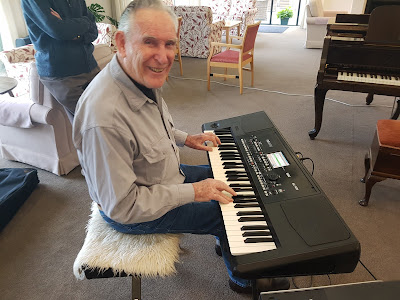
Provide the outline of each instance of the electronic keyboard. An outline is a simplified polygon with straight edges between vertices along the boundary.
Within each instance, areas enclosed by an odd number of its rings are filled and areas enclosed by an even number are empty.
[[[204,132],[213,132],[221,139],[221,144],[207,154],[215,178],[224,182],[233,188],[237,194],[229,204],[220,204],[226,232],[227,240],[222,242],[222,249],[229,258],[234,276],[252,279],[264,277],[289,276],[352,272],[358,263],[361,245],[311,175],[272,122],[263,111],[250,114],[203,124],[202,128]]]

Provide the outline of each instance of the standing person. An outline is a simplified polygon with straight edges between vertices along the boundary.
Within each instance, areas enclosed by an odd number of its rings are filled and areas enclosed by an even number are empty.
[[[49,90],[53,96],[65,109],[72,124],[76,105],[85,88],[100,70],[93,55],[94,47],[92,43],[98,36],[98,32],[94,16],[88,9],[84,0],[21,0],[23,13],[28,29],[30,38],[36,51],[35,57],[38,73],[41,81]]]
[[[116,35],[117,54],[101,73],[92,81],[79,100],[73,127],[73,138],[84,173],[92,200],[96,202],[105,221],[118,231],[131,234],[174,233],[210,234],[225,240],[225,230],[218,202],[229,203],[237,193],[223,182],[213,179],[210,166],[192,166],[180,164],[178,145],[210,152],[211,148],[204,145],[204,141],[211,141],[214,145],[221,143],[216,135],[206,133],[191,135],[176,129],[160,91],[174,60],[177,40],[177,19],[173,12],[159,0],[135,0],[130,3],[121,16],[119,30]],[[232,276],[228,260],[224,257],[228,270],[230,287],[238,292],[251,292],[250,281]],[[288,287],[288,281],[260,279],[256,282],[260,290],[270,290]]]

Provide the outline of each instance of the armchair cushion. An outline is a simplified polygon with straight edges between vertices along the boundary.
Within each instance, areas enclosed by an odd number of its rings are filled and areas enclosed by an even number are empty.
[[[30,116],[30,110],[34,103],[27,97],[23,97],[15,98],[8,95],[2,95],[0,98],[0,124],[5,126],[9,126],[23,128],[29,128],[33,126]]]

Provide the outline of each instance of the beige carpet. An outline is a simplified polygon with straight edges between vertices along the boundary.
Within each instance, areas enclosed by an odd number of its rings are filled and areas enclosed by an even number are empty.
[[[164,94],[176,126],[191,133],[199,132],[203,123],[262,110],[268,114],[295,151],[301,151],[304,156],[312,158],[315,164],[315,178],[359,240],[362,247],[361,260],[376,278],[383,280],[400,280],[400,243],[397,230],[400,224],[400,181],[388,180],[377,184],[373,190],[369,207],[360,207],[357,202],[363,197],[364,186],[359,180],[364,174],[363,158],[371,143],[377,119],[390,118],[394,97],[377,96],[371,106],[365,106],[365,95],[345,92],[328,92],[327,96],[341,102],[327,101],[321,130],[314,142],[309,139],[307,132],[314,127],[313,91],[320,60],[321,50],[304,49],[305,30],[290,28],[281,34],[259,33],[256,42],[256,72],[254,89],[245,89],[243,95],[239,95],[238,81],[232,80],[213,79],[223,84],[212,83],[212,91],[206,91],[206,59],[183,58],[184,77],[179,76],[178,65],[173,66],[169,82],[165,85]],[[72,265],[83,243],[91,202],[79,167],[66,176],[58,177],[45,171],[39,171],[39,186],[0,235],[0,264],[2,271],[0,281],[1,299],[130,299],[130,279],[119,278],[77,281],[72,272]],[[214,253],[214,239],[209,236],[195,236],[185,235],[182,241],[184,251],[177,266],[177,275],[166,279],[142,280],[142,299],[250,299],[250,296],[236,294],[228,288],[228,279],[223,261]],[[299,277],[294,279],[297,286],[302,287],[368,281],[374,279],[360,263],[353,273],[327,276]],[[181,153],[183,163],[196,164],[208,163],[206,154],[184,148]],[[25,165],[0,159],[0,167],[24,167]],[[246,74],[244,83],[247,88],[250,82],[250,74]],[[312,166],[305,161],[307,168]]]

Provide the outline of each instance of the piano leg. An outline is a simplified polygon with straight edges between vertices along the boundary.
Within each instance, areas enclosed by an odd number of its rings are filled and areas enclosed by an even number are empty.
[[[366,98],[366,104],[369,105],[372,103],[374,94],[372,93],[368,93],[367,97]]]
[[[396,97],[397,107],[392,116],[391,119],[396,120],[397,120],[400,114],[400,97]]]
[[[318,134],[320,130],[322,121],[323,110],[325,98],[327,91],[326,89],[322,89],[317,86],[319,85],[317,85],[314,92],[314,96],[315,114],[315,125],[314,129],[310,130],[308,134],[309,134],[311,140],[314,140],[315,138]]]

